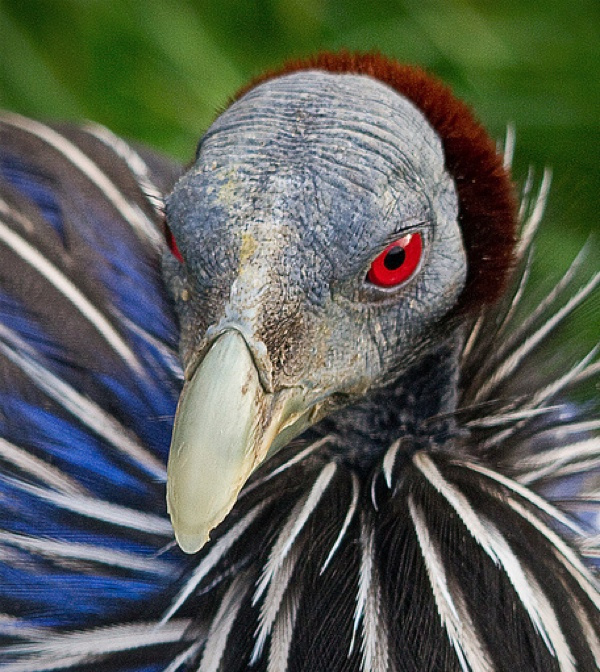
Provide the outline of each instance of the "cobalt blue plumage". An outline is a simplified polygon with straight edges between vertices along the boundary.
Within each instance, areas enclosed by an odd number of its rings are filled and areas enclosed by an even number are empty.
[[[164,504],[165,462],[182,373],[176,356],[177,326],[161,280],[156,243],[123,225],[124,220],[105,206],[106,194],[90,183],[71,197],[68,185],[55,188],[72,157],[53,150],[43,140],[30,152],[22,152],[23,136],[10,122],[1,129],[1,224],[13,245],[3,242],[0,344],[1,355],[0,424],[2,467],[0,486],[2,509],[0,603],[9,609],[0,626],[4,645],[17,644],[38,628],[98,627],[123,622],[143,612],[149,618],[161,614],[156,605],[173,593],[176,579],[191,562],[173,547]],[[158,218],[139,187],[121,194],[153,227]],[[81,361],[71,345],[83,323],[90,339],[79,346],[89,352]],[[127,167],[117,160],[109,179],[117,180]],[[48,269],[36,265],[40,252],[48,260]],[[103,144],[86,133],[96,148]],[[174,169],[166,164],[165,174],[174,175]],[[78,282],[85,272],[87,287]]]

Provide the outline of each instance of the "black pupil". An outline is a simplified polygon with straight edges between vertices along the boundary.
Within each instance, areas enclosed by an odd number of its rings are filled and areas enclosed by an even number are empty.
[[[385,268],[391,271],[397,270],[404,263],[406,256],[405,250],[399,246],[395,246],[387,253],[383,261]]]

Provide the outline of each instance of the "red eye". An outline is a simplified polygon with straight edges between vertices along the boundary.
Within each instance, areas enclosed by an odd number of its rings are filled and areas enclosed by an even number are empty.
[[[180,252],[176,243],[173,235],[170,229],[167,224],[164,224],[164,232],[165,240],[171,252],[179,262],[183,262],[183,258]]]
[[[387,288],[396,286],[406,281],[413,275],[419,264],[422,253],[422,237],[418,232],[403,237],[388,246],[372,263],[367,275],[368,281],[377,286]]]

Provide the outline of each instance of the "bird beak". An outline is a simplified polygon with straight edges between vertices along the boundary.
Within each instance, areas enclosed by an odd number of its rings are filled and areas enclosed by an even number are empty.
[[[240,491],[251,474],[265,458],[311,424],[314,408],[307,407],[301,388],[289,388],[271,394],[264,390],[254,361],[245,341],[239,332],[231,330],[224,333],[213,343],[189,381],[184,386],[177,409],[168,464],[167,505],[178,544],[185,553],[195,553],[208,541],[210,531],[222,521],[233,507]]]

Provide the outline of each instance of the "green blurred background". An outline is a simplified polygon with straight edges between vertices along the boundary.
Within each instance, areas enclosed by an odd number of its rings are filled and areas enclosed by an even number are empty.
[[[42,118],[92,119],[106,125],[119,134],[145,142],[177,158],[189,160],[200,135],[235,90],[251,76],[290,57],[308,54],[323,48],[377,49],[400,60],[421,64],[452,84],[456,92],[473,106],[496,138],[503,138],[507,122],[518,130],[514,177],[521,182],[532,164],[540,174],[546,164],[554,168],[554,182],[542,239],[537,248],[536,277],[540,282],[562,270],[592,231],[600,229],[600,0],[185,0],[120,0],[0,0],[0,106]],[[577,324],[592,341],[598,325],[597,301]],[[599,240],[592,244],[592,265],[598,266]]]

